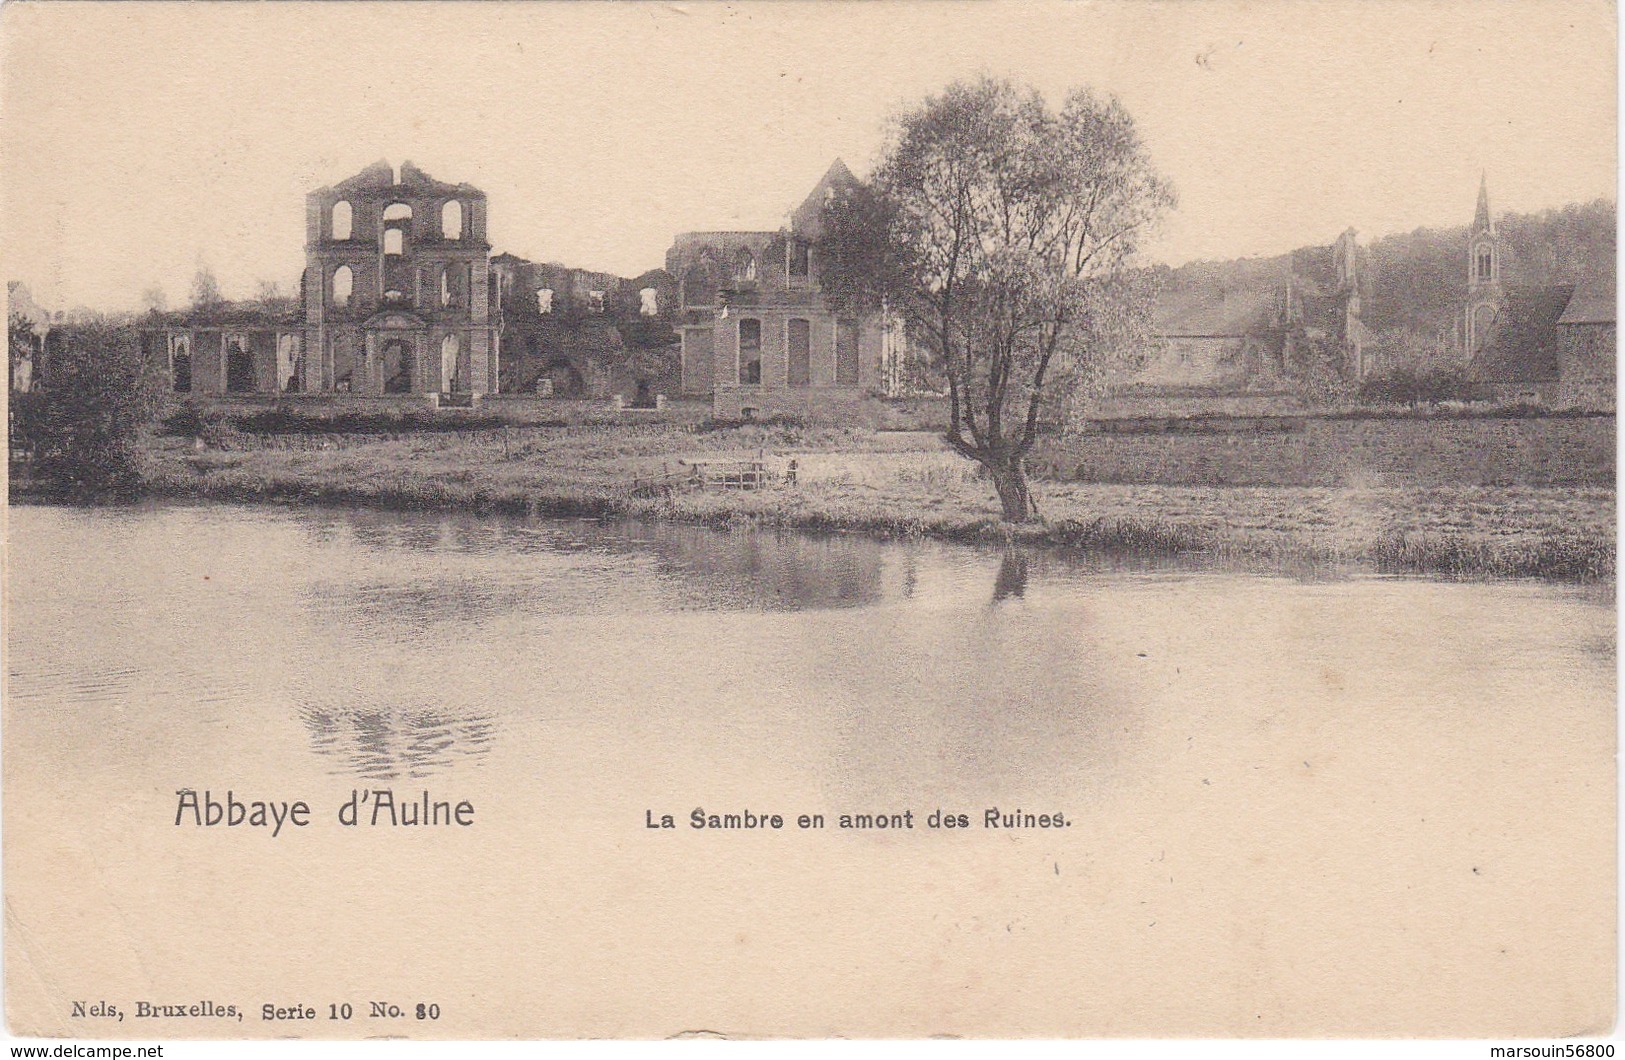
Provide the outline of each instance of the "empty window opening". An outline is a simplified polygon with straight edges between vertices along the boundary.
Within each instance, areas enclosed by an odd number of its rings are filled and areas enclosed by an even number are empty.
[[[338,333],[331,338],[331,354],[333,389],[339,392],[351,392],[354,388],[355,357],[350,335]]]
[[[393,338],[384,345],[383,362],[384,392],[389,393],[410,393],[413,389],[413,358],[409,347],[405,341]]]
[[[254,391],[254,361],[249,349],[249,342],[246,336],[234,335],[227,338],[226,379],[226,388],[229,393],[245,393]]]
[[[538,312],[542,315],[550,315],[553,311],[553,300],[554,294],[553,289],[539,289],[536,293]]]
[[[836,326],[835,363],[836,384],[842,386],[856,386],[859,381],[859,329],[856,320],[844,319],[838,321]]]
[[[172,387],[174,392],[185,393],[191,391],[192,361],[188,336],[178,335],[171,339],[171,357]]]
[[[333,206],[331,220],[331,231],[333,240],[349,240],[352,234],[353,222],[353,210],[351,204],[347,201],[340,201]]]
[[[786,330],[788,358],[787,371],[787,382],[790,387],[805,387],[810,385],[810,321],[803,319],[789,319]]]
[[[761,384],[761,321],[756,319],[740,319],[738,329],[738,382],[744,384]]]
[[[278,337],[277,360],[277,390],[287,393],[296,392],[300,389],[301,349],[300,337],[292,334],[283,334]]]
[[[757,277],[757,263],[751,252],[747,249],[742,249],[736,254],[734,273],[735,280],[739,282],[748,282],[755,281]]]
[[[659,312],[658,303],[658,291],[654,288],[642,288],[639,293],[640,299],[640,314],[646,316],[657,316]]]
[[[445,203],[442,209],[441,224],[443,238],[449,240],[458,240],[462,239],[463,223],[463,211],[462,204],[457,200],[450,200]]]
[[[605,308],[605,292],[596,290],[588,292],[589,310],[595,314],[600,314],[604,312]]]
[[[340,265],[335,269],[332,279],[332,302],[335,307],[342,308],[349,306],[353,290],[353,273],[348,265]]]
[[[809,275],[810,253],[809,245],[805,240],[793,239],[789,245],[789,253],[788,274],[792,277],[805,277]]]
[[[453,296],[451,275],[450,268],[441,270],[440,279],[440,306],[449,308],[453,303]]]
[[[460,344],[457,335],[445,335],[441,347],[441,391],[447,393],[457,392],[460,388],[458,375]]]
[[[405,236],[411,226],[413,211],[409,204],[396,202],[386,207],[382,215],[384,254],[389,255],[402,255],[405,251]]]

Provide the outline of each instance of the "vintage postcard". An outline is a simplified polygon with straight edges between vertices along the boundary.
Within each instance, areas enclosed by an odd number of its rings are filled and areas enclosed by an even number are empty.
[[[0,7],[0,233],[9,333],[3,787],[5,1024],[14,1037],[70,1040],[661,1038],[1607,1038],[1616,1022],[1616,8],[1610,2],[630,3],[15,3]]]

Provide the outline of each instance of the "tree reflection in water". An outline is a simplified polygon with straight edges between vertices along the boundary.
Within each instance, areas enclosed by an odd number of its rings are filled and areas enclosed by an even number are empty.
[[[994,603],[1013,597],[1020,598],[1025,594],[1029,575],[1030,559],[1027,553],[1013,549],[1005,552],[1001,559],[996,577],[993,595]]]

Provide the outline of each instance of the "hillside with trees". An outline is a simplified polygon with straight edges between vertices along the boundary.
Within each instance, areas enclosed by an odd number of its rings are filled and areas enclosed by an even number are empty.
[[[1468,224],[1447,228],[1428,228],[1382,236],[1361,249],[1362,320],[1377,336],[1382,355],[1391,362],[1421,368],[1459,348],[1456,330],[1466,292]],[[1528,214],[1506,213],[1497,218],[1497,230],[1503,242],[1503,277],[1509,287],[1571,284],[1609,296],[1615,291],[1616,203],[1601,199]],[[1291,254],[1272,257],[1193,262],[1161,273],[1165,291],[1208,291],[1215,297],[1278,281],[1317,248],[1301,248]]]

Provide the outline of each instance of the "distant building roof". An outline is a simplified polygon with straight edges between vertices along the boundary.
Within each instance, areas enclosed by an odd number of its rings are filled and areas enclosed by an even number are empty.
[[[823,206],[830,196],[858,184],[857,180],[841,158],[836,158],[801,204],[791,214],[791,229],[806,238],[817,239],[821,235]]]
[[[1561,325],[1600,324],[1616,324],[1616,300],[1613,294],[1577,289],[1557,323]]]
[[[1274,281],[1218,290],[1203,288],[1166,290],[1159,299],[1153,313],[1154,330],[1158,335],[1197,337],[1242,336],[1268,326],[1277,297],[1277,286]]]
[[[1510,291],[1496,323],[1494,338],[1473,359],[1469,367],[1469,376],[1474,382],[1512,383],[1554,380],[1560,376],[1555,329],[1574,293],[1572,284]]]

